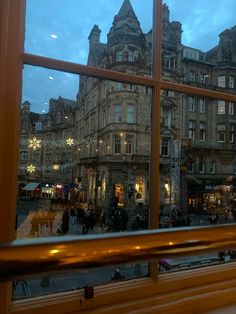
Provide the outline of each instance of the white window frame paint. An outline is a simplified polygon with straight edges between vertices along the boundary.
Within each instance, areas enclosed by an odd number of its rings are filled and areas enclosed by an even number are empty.
[[[218,75],[217,82],[217,86],[220,87],[225,88],[226,86],[226,76],[224,75]]]
[[[188,96],[188,111],[191,112],[195,112],[196,110],[196,98],[193,96]]]

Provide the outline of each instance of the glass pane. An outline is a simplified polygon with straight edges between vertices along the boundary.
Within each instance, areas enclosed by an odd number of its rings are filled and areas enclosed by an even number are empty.
[[[91,295],[93,288],[99,285],[110,283],[114,283],[114,284],[118,282],[146,276],[148,276],[149,271],[148,267],[148,263],[143,262],[145,263],[139,264],[115,265],[111,268],[96,269],[92,271],[87,271],[75,272],[72,274],[66,274],[58,276],[49,276],[45,275],[40,278],[37,278],[26,280],[15,281],[13,285],[13,299],[15,300],[19,299],[46,295],[54,293],[63,292],[73,290],[77,290],[82,289],[83,292],[86,298],[89,298],[89,293]]]
[[[160,204],[160,228],[174,228],[192,226],[201,226],[232,223],[236,222],[236,149],[235,142],[236,120],[236,103],[225,101],[210,99],[163,90],[161,97],[161,153],[160,166],[161,178],[160,187],[161,191]],[[188,267],[200,266],[204,263],[210,264],[224,260],[234,259],[234,251],[225,253],[226,259],[222,257],[222,252],[210,253],[206,255],[173,259],[168,261],[170,269],[180,269],[182,264]]]
[[[107,2],[102,0],[91,1],[75,0],[45,0],[41,1],[33,0],[27,0],[26,29],[25,52],[62,60],[120,71],[128,71],[132,73],[143,75],[150,74],[151,68],[151,58],[152,34],[150,31],[152,27],[152,0],[139,1],[135,0],[131,1],[127,0],[111,0]]]
[[[162,56],[162,70],[163,79],[203,87],[208,86],[213,89],[220,87],[225,87],[229,90],[235,89],[235,84],[233,77],[230,82],[230,76],[235,77],[235,51],[234,47],[235,35],[235,19],[234,12],[236,8],[236,2],[228,0],[223,1],[215,1],[214,6],[204,1],[195,1],[167,0],[163,7],[163,36],[162,45],[163,49]],[[218,76],[228,76],[219,80]],[[233,67],[226,70],[225,65]]]
[[[31,66],[25,66],[23,74],[23,99],[21,113],[21,125],[19,163],[17,211],[16,228],[16,238],[48,237],[52,236],[115,232],[147,229],[149,212],[149,192],[150,118],[152,89],[147,87],[80,76]],[[102,277],[100,283],[105,283]]]

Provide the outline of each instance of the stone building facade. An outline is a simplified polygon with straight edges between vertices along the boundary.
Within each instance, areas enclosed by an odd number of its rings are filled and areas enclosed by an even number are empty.
[[[115,202],[129,210],[138,210],[148,205],[149,183],[151,108],[152,92],[151,88],[81,76],[77,96],[77,103],[62,98],[51,100],[48,114],[36,115],[30,112],[28,103],[23,104],[22,121],[28,121],[28,127],[22,127],[22,139],[26,137],[26,142],[33,136],[39,136],[40,140],[55,143],[44,149],[35,160],[36,165],[41,163],[40,174],[35,171],[30,175],[32,180],[40,179],[55,182],[70,182],[75,176],[89,198],[98,206],[110,207]],[[234,198],[234,174],[236,170],[235,146],[236,110],[234,103],[182,94],[164,89],[161,96],[161,117],[160,167],[161,177],[160,187],[161,207],[174,205],[184,210],[201,209],[205,206],[220,206]],[[196,86],[235,93],[236,85],[236,27],[223,31],[220,35],[219,45],[207,52],[190,47],[184,46],[181,39],[182,29],[180,22],[170,21],[168,6],[164,4],[162,18],[163,27],[162,50],[162,75],[164,80]],[[145,76],[152,76],[152,29],[147,33],[143,32],[137,17],[129,0],[125,0],[115,18],[106,39],[107,43],[100,43],[101,30],[98,25],[94,25],[89,36],[88,65]],[[35,152],[29,152],[22,143],[20,157],[20,174],[23,178],[27,166],[31,161]],[[60,170],[57,174],[52,169],[53,164],[58,164]],[[43,126],[41,130],[35,128],[41,122]],[[69,144],[65,144],[68,139],[73,141]]]

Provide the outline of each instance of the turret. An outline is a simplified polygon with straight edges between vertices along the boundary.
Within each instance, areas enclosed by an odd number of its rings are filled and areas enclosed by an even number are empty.
[[[163,4],[162,9],[162,22],[164,23],[168,23],[169,21],[169,9],[167,5],[165,4]]]

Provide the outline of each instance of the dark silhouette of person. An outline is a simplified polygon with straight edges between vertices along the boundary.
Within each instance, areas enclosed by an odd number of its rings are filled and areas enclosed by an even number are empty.
[[[111,279],[111,281],[116,282],[114,281],[119,281],[125,278],[125,276],[121,274],[120,268],[118,266],[115,270]]]

